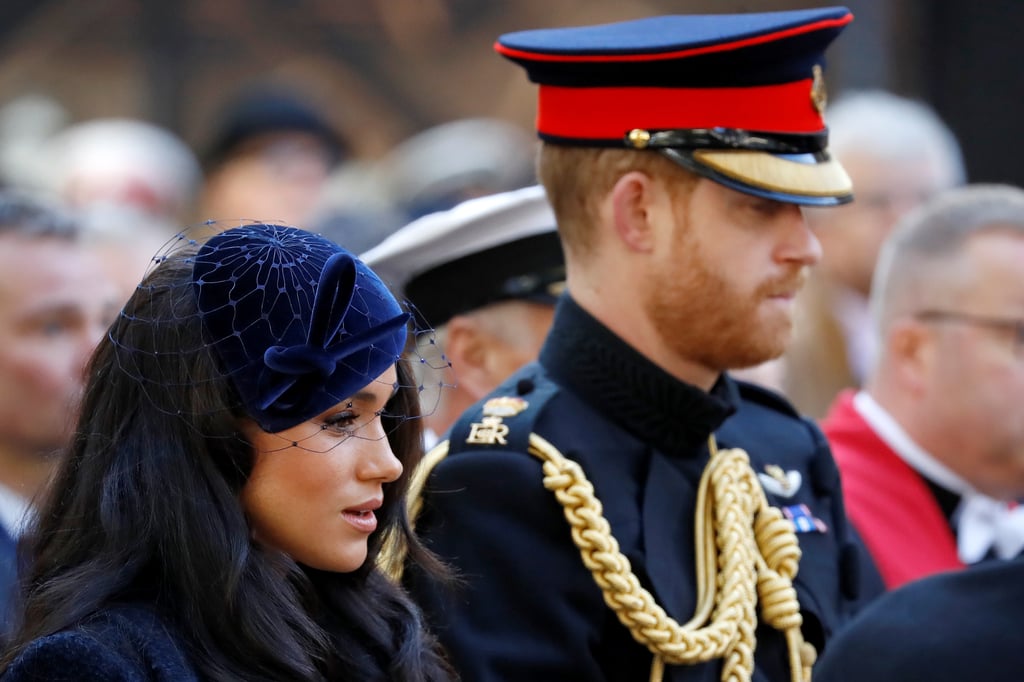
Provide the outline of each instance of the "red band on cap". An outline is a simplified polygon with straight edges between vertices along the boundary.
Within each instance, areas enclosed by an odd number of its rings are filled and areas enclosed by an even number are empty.
[[[498,42],[494,43],[494,49],[505,57],[533,61],[582,62],[594,61],[607,62],[655,61],[684,58],[708,53],[726,51],[779,40],[793,36],[820,30],[845,26],[853,20],[853,15],[849,13],[840,18],[824,20],[779,31],[733,41],[667,52],[616,54],[579,54],[547,53],[523,50],[507,47]]]
[[[811,102],[812,79],[778,85],[732,88],[673,88],[651,87],[577,88],[541,85],[539,93],[537,129],[540,134],[570,139],[619,139],[632,129],[662,130],[722,127],[781,133],[816,133],[824,130],[824,121]]]

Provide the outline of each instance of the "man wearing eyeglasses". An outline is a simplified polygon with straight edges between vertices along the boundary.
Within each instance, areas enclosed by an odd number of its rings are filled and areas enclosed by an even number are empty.
[[[884,245],[873,280],[871,305],[880,351],[863,391],[841,393],[822,425],[840,468],[849,517],[864,539],[889,589],[939,571],[954,569],[989,558],[1011,558],[1024,549],[1024,507],[1013,502],[1024,494],[1024,277],[1024,191],[1010,186],[976,185],[948,191],[906,217]]]

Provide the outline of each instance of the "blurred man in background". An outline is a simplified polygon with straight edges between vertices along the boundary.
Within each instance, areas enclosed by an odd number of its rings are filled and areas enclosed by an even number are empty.
[[[452,120],[420,131],[402,140],[377,161],[351,160],[339,167],[330,180],[324,207],[313,227],[357,252],[372,248],[397,229],[427,214],[444,211],[470,199],[519,189],[535,183],[534,160],[535,143],[529,132],[510,122],[498,119],[479,117]]]
[[[917,581],[882,597],[838,636],[815,669],[814,682],[1009,681],[1020,679],[1024,658],[1019,636],[1020,606],[1024,598],[1024,525],[1006,502],[1024,495],[1024,308],[1024,190],[1005,186],[976,186],[950,192],[904,223],[883,250],[872,296],[883,337],[881,360],[864,393],[845,397],[826,422],[841,467],[851,518],[858,524],[887,577],[909,578],[956,564],[958,558],[970,562],[988,553],[1011,561],[988,561],[961,571]],[[952,540],[943,513],[958,496],[956,545]]]
[[[437,391],[423,394],[429,445],[443,435],[467,408],[499,385],[502,380],[536,357],[553,319],[555,301],[564,288],[565,268],[553,214],[541,187],[535,186],[466,201],[449,210],[430,214],[408,224],[362,257],[401,296],[408,298],[428,325],[436,327],[435,343],[448,361],[432,363],[444,370],[441,375],[420,382]],[[448,362],[453,370],[448,377]],[[419,368],[429,374],[431,368]]]
[[[331,173],[347,151],[343,141],[328,119],[306,98],[297,93],[275,87],[266,86],[245,91],[227,106],[202,157],[205,179],[199,206],[199,218],[203,220],[224,220],[226,228],[232,221],[255,220],[310,227],[321,205],[324,190]]]
[[[0,607],[5,607],[15,573],[14,544],[34,498],[48,480],[54,464],[54,456],[67,442],[75,420],[76,404],[82,385],[84,365],[119,308],[119,294],[92,253],[78,242],[79,227],[61,212],[20,195],[4,191],[0,196]]]
[[[872,309],[880,351],[862,392],[844,391],[822,424],[841,470],[848,512],[890,588],[938,571],[953,569],[991,557],[1012,558],[1024,547],[1024,508],[1011,503],[1024,494],[1024,293],[1024,192],[1016,188],[981,185],[952,190],[907,217],[883,248],[872,286]]]

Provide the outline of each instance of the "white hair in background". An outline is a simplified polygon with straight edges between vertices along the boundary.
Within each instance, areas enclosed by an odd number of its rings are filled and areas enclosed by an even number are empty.
[[[961,148],[955,135],[931,107],[922,102],[879,90],[847,91],[830,105],[825,115],[829,131],[829,148],[841,162],[845,154],[862,153],[881,159],[896,159],[925,154],[931,155],[933,161],[947,171],[948,186],[963,184],[966,176]]]
[[[43,151],[51,172],[45,178],[46,188],[74,206],[82,208],[103,204],[127,205],[157,217],[180,219],[191,209],[202,178],[199,165],[192,150],[172,132],[142,120],[119,118],[90,120],[70,126],[51,138]]]

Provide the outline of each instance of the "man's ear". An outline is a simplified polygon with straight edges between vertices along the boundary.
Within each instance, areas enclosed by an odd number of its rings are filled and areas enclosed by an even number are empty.
[[[639,171],[630,171],[620,177],[610,192],[613,223],[619,239],[633,251],[648,252],[654,248],[654,237],[653,222],[655,215],[656,188],[651,177]]]
[[[885,338],[886,352],[890,360],[891,371],[896,372],[898,381],[914,394],[919,394],[926,390],[927,379],[932,370],[932,365],[936,359],[936,350],[930,330],[919,321],[911,318],[902,318],[892,322]]]
[[[493,388],[488,366],[488,345],[495,342],[471,315],[456,315],[446,324],[445,345],[445,353],[452,366],[457,386],[471,395],[474,400],[481,398]]]

